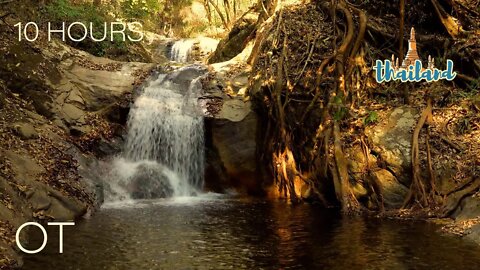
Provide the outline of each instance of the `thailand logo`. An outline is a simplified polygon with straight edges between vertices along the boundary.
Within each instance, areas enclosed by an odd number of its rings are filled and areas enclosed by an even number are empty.
[[[427,82],[435,82],[444,79],[450,81],[456,77],[457,73],[453,71],[453,60],[447,60],[445,70],[440,70],[435,67],[434,60],[430,55],[428,58],[428,63],[427,68],[423,68],[422,62],[418,54],[414,28],[412,26],[409,41],[409,49],[400,67],[399,60],[392,55],[392,60],[384,60],[386,61],[377,60],[375,65],[373,68],[375,71],[375,78],[378,83],[400,80],[402,82],[419,82],[423,80]]]

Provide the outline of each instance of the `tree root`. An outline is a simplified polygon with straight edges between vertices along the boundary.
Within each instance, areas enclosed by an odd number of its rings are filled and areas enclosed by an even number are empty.
[[[432,122],[432,99],[427,97],[427,107],[423,111],[419,120],[414,130],[412,141],[411,155],[412,169],[412,183],[410,189],[402,207],[405,208],[410,205],[414,203],[418,203],[422,206],[427,207],[432,195],[435,191],[435,185],[431,182],[429,186],[426,186],[420,174],[420,168],[419,151],[418,140],[420,132],[424,125]],[[433,170],[434,169],[430,168],[430,175],[434,176],[433,175]],[[429,146],[427,142],[427,147],[429,152]],[[428,188],[431,192],[426,192]],[[430,157],[430,153],[426,154]],[[431,180],[434,180],[433,176]]]
[[[431,0],[432,5],[433,5],[438,16],[445,28],[449,34],[453,39],[457,39],[460,35],[464,34],[464,31],[462,27],[456,22],[454,18],[447,13],[439,3],[437,0]]]

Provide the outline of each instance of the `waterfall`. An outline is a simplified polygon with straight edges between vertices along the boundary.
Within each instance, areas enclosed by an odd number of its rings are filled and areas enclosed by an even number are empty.
[[[195,43],[195,39],[183,39],[175,42],[172,46],[170,54],[170,60],[177,62],[184,63],[188,62],[190,54]]]
[[[123,156],[114,161],[110,182],[111,192],[116,200],[124,198],[145,199],[173,196],[190,196],[197,193],[203,187],[204,165],[204,125],[203,114],[200,109],[197,101],[202,89],[200,80],[206,71],[196,66],[188,66],[166,75],[161,75],[146,86],[136,100],[129,114],[127,138]]]

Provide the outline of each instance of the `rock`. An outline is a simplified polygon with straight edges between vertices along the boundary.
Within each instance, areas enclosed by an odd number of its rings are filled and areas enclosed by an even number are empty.
[[[251,102],[244,102],[243,100],[239,99],[231,99],[224,102],[220,111],[216,116],[216,118],[229,120],[230,121],[235,122],[239,122],[244,120],[251,112]]]
[[[112,104],[104,109],[103,111],[102,109],[101,115],[102,115],[111,122],[116,123],[122,125],[126,125],[128,119],[128,115],[130,110],[130,106],[123,106],[116,104]]]
[[[397,180],[393,174],[387,170],[383,169],[373,172],[372,175],[374,179],[379,185],[383,196],[384,202],[385,207],[390,208],[397,208],[401,207],[408,191],[408,189],[400,183]]]
[[[34,127],[31,124],[27,123],[15,123],[13,127],[16,135],[25,140],[33,139],[38,138],[38,134]]]
[[[82,106],[85,105],[85,102],[81,94],[78,90],[72,90],[74,91],[70,92],[66,100],[68,102],[72,104],[74,104],[76,103]]]
[[[155,64],[150,64],[131,62],[125,63],[113,61],[108,59],[90,56],[85,55],[86,59],[96,65],[105,66],[119,66],[116,70],[91,69],[77,64],[71,59],[67,59],[60,64],[63,69],[62,77],[58,84],[53,85],[59,93],[66,93],[60,100],[56,99],[57,107],[73,118],[78,117],[78,114],[72,114],[65,112],[64,102],[77,105],[86,111],[96,111],[101,110],[122,98],[125,93],[132,92],[138,76],[153,68]],[[73,109],[78,113],[78,110]],[[71,107],[66,110],[72,109]]]
[[[29,204],[28,208],[36,214],[52,217],[58,221],[67,221],[74,220],[82,216],[86,210],[86,205],[75,198],[65,195],[41,182],[37,181],[38,175],[45,172],[44,168],[39,165],[26,153],[19,154],[11,152],[7,152],[6,155],[12,163],[12,168],[15,174],[15,182],[25,188],[24,192],[26,201],[18,200],[15,205],[22,205]],[[28,213],[26,218],[30,218],[33,216],[28,217]]]
[[[465,238],[475,242],[475,243],[480,244],[480,224],[475,224],[477,225],[474,225],[468,229],[467,229],[465,233],[466,233]]]
[[[255,29],[256,24],[258,19],[258,15],[252,14],[248,14],[241,19],[236,22],[232,29],[227,37],[220,41],[216,50],[208,60],[208,64],[212,64],[227,61],[233,58],[239,54],[243,51],[247,44],[247,38],[249,38]]]
[[[354,175],[354,179],[360,179],[356,177],[355,177],[364,173],[366,169],[367,161],[362,149],[359,144],[354,146],[355,147],[347,148],[345,151],[346,157],[348,161],[348,167],[350,174]],[[377,158],[369,153],[368,158],[369,163],[368,161],[369,168],[373,168],[375,167],[377,162]]]
[[[32,191],[33,193],[29,199],[31,206],[34,211],[47,210],[49,209],[52,203],[48,196],[47,192],[44,190],[38,189],[40,190],[36,190]]]
[[[135,175],[132,177],[130,187],[131,197],[134,199],[151,199],[171,197],[173,195],[174,191],[167,176],[164,171],[166,169],[161,166],[156,166],[140,165],[137,169]]]
[[[30,118],[32,123],[46,123],[45,118],[40,115],[34,112],[30,111],[26,111],[27,116]]]
[[[478,217],[480,217],[480,198],[476,197],[468,197],[464,199],[463,199],[458,207],[455,211],[451,216],[453,218],[457,221],[461,221]]]
[[[85,112],[73,105],[68,103],[63,105],[63,111],[65,115],[67,122],[74,122],[84,116]]]
[[[369,140],[373,145],[372,150],[377,153],[395,175],[399,181],[408,186],[411,181],[410,177],[411,173],[411,145],[412,135],[411,131],[416,124],[416,120],[417,110],[409,107],[401,107],[393,110],[388,117],[387,121],[371,127],[367,127],[365,132]]]
[[[75,198],[66,195],[60,192],[49,187],[47,187],[46,190],[51,202],[51,206],[46,210],[46,214],[51,217],[58,221],[72,221],[77,219],[82,216],[86,213],[87,209],[86,205],[81,202]]]
[[[75,126],[71,127],[69,131],[70,131],[70,135],[78,137],[89,133],[93,130],[92,126],[86,125],[82,125],[84,126]]]
[[[209,125],[211,130],[212,142],[213,147],[217,150],[221,161],[226,170],[227,174],[232,181],[239,183],[243,181],[253,181],[257,179],[256,152],[256,135],[258,120],[256,113],[247,107],[241,107],[244,109],[237,111],[236,109],[230,113],[219,114],[226,118],[218,118],[212,119]]]

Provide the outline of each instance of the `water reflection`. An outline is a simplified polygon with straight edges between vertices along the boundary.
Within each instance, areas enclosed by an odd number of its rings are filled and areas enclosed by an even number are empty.
[[[308,205],[293,206],[279,202],[269,202],[246,199],[207,198],[194,201],[165,201],[147,202],[128,207],[104,209],[90,220],[82,222],[73,228],[65,228],[65,254],[58,255],[58,231],[49,231],[49,243],[45,251],[25,258],[25,269],[459,269],[478,269],[480,265],[480,247],[452,237],[436,234],[434,226],[423,223],[414,223],[356,217],[346,217]],[[41,239],[35,239],[31,246],[36,246]]]

